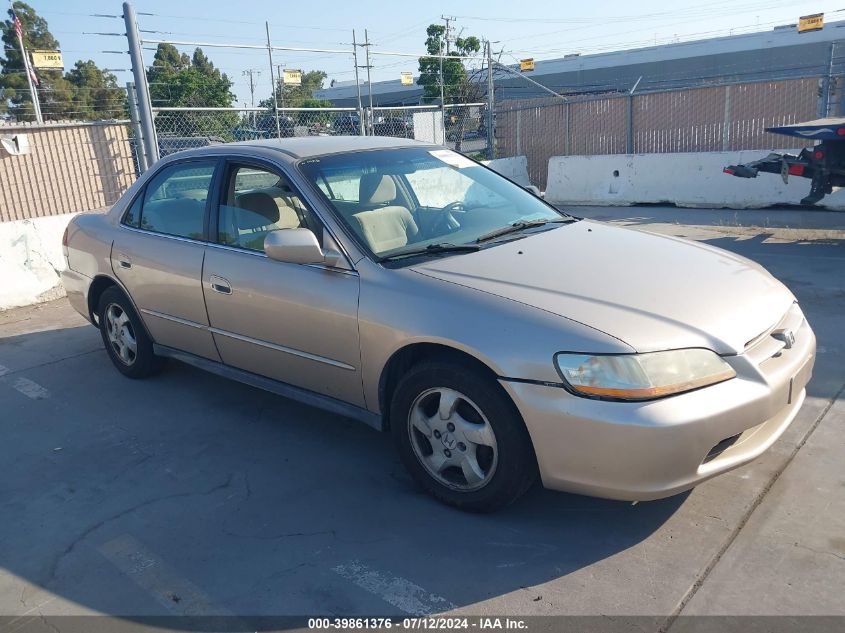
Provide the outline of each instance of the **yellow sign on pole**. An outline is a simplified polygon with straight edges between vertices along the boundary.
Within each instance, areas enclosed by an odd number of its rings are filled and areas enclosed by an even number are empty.
[[[57,50],[33,50],[30,55],[33,67],[38,68],[63,69],[64,67],[63,59],[61,51]]]
[[[805,16],[801,16],[799,19],[798,28],[799,33],[815,31],[823,29],[824,25],[824,13],[818,13]]]
[[[283,72],[283,83],[286,85],[301,85],[302,75],[301,70],[291,69],[285,69]]]
[[[412,72],[402,71],[400,74],[401,85],[413,85],[413,76]]]
[[[533,71],[535,68],[535,63],[533,58],[524,59],[520,60],[520,71],[524,72],[527,71]]]

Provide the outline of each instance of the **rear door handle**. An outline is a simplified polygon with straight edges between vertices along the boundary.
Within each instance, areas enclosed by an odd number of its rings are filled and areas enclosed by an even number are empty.
[[[213,291],[223,294],[232,294],[232,290],[231,285],[229,281],[223,278],[216,275],[210,275],[210,284]]]
[[[120,267],[125,269],[129,269],[132,265],[131,260],[127,255],[123,253],[119,253],[117,256],[118,262]]]

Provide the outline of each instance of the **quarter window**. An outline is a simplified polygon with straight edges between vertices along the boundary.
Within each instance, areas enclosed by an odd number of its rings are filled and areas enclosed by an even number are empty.
[[[173,165],[162,170],[147,185],[140,214],[140,228],[160,233],[194,239],[203,239],[206,202],[208,198],[215,166],[214,162],[193,162]],[[130,214],[134,211],[134,204]]]
[[[285,177],[267,168],[245,165],[231,166],[225,196],[219,207],[217,241],[221,244],[263,252],[265,236],[271,231],[294,228],[309,228],[317,233],[317,239],[321,239],[320,225]]]

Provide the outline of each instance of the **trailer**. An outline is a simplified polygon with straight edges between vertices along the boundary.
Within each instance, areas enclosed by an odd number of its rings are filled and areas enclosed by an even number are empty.
[[[802,139],[818,141],[816,145],[801,150],[797,155],[772,153],[761,159],[744,164],[726,166],[723,171],[728,174],[743,178],[756,178],[759,173],[767,173],[780,174],[785,184],[791,176],[810,179],[810,194],[800,201],[806,205],[814,205],[836,188],[845,186],[845,117],[819,119],[791,125],[767,128],[766,131]]]

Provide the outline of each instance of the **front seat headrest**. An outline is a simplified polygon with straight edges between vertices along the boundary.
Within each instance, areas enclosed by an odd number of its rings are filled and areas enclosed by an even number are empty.
[[[279,208],[274,198],[269,193],[261,191],[246,192],[238,196],[237,203],[240,208],[252,213],[249,214],[240,214],[240,228],[258,228],[263,226],[274,225],[280,221],[280,213]]]
[[[393,201],[396,197],[396,186],[392,179],[388,176],[376,173],[362,174],[359,185],[359,203],[364,204],[381,204]]]

